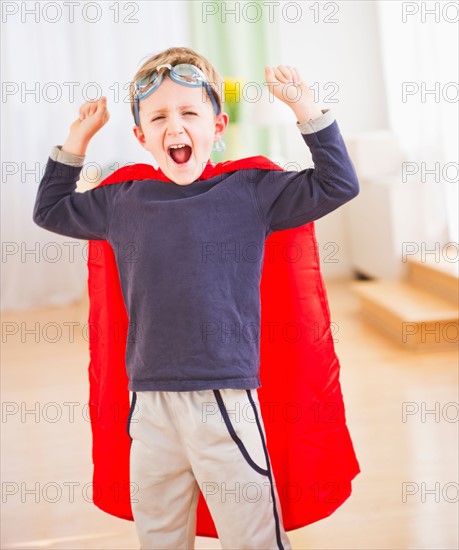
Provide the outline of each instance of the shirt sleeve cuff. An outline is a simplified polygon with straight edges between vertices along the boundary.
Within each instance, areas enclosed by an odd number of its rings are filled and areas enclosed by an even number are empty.
[[[298,128],[302,134],[311,134],[319,131],[329,126],[334,122],[335,118],[332,112],[328,109],[321,109],[323,115],[315,119],[311,119],[305,122],[301,123],[297,122],[296,124]]]
[[[68,164],[73,166],[80,167],[84,165],[85,155],[81,156],[67,152],[68,151],[62,151],[62,145],[57,145],[53,146],[50,154],[50,158],[55,161],[64,164]]]

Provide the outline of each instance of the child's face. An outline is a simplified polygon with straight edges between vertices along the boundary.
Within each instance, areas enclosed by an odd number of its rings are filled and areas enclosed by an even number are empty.
[[[196,181],[203,171],[209,159],[214,142],[220,138],[228,124],[228,115],[224,113],[216,115],[211,101],[204,88],[197,88],[185,86],[174,82],[166,75],[160,86],[147,98],[139,102],[139,112],[141,127],[133,126],[134,134],[143,147],[153,155],[165,175],[174,182],[180,185],[186,185]],[[181,144],[188,146],[171,152],[170,146]]]

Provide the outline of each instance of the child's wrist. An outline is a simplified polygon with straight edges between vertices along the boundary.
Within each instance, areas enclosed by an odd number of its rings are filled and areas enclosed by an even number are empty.
[[[312,119],[313,120],[323,115],[322,111],[317,105],[313,104],[314,105],[304,105],[292,106],[292,109],[296,117],[299,124],[306,122]]]
[[[70,134],[62,146],[61,150],[75,155],[81,156],[85,156],[87,147],[88,145],[88,141],[84,140],[75,137]]]

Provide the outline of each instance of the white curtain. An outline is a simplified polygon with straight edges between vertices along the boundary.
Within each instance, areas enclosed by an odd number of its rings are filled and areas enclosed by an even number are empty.
[[[61,236],[42,229],[33,223],[32,212],[38,187],[52,146],[64,142],[71,124],[78,116],[78,109],[85,100],[107,95],[110,120],[93,139],[88,148],[83,173],[95,184],[97,177],[129,162],[141,162],[155,164],[153,159],[137,142],[132,131],[133,121],[125,87],[146,57],[170,46],[190,46],[188,2],[165,1],[107,2],[75,3],[73,16],[63,3],[8,2],[11,11],[2,10],[4,17],[2,28],[2,172],[1,221],[2,238],[1,307],[3,311],[67,304],[82,297],[87,283],[86,255],[87,242]],[[69,83],[74,83],[74,98]],[[17,5],[18,11],[14,14],[13,4]]]
[[[458,140],[458,66],[458,3],[426,1],[419,2],[377,1],[380,27],[381,47],[391,128],[399,139],[408,161],[416,164],[422,208],[420,214],[425,232],[424,237],[431,245],[442,235],[444,241],[458,242],[458,190],[457,173],[459,145]],[[427,170],[437,170],[439,178],[434,174],[429,174]]]

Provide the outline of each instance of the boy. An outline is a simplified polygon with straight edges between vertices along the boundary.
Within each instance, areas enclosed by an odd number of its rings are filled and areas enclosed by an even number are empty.
[[[193,548],[199,488],[205,495],[223,548],[291,548],[282,520],[282,515],[267,452],[263,422],[257,412],[259,383],[259,342],[246,330],[260,325],[259,287],[262,257],[256,261],[221,255],[208,259],[204,253],[206,244],[222,244],[229,249],[249,243],[262,247],[270,233],[304,225],[327,214],[357,195],[360,187],[333,115],[316,107],[311,92],[294,67],[264,68],[271,94],[291,107],[299,129],[311,151],[316,168],[298,172],[260,170],[215,172],[209,158],[213,143],[219,143],[228,123],[228,116],[221,111],[220,76],[207,60],[189,48],[171,48],[147,60],[134,77],[130,103],[135,120],[134,133],[140,144],[153,155],[159,165],[157,180],[125,181],[80,193],[73,193],[90,139],[109,119],[105,97],[94,103],[84,103],[63,147],[54,147],[37,194],[33,220],[43,228],[75,238],[109,241],[113,245],[129,321],[136,327],[134,340],[127,343],[126,360],[131,402],[128,430],[132,441],[130,453],[130,479],[139,489],[131,505],[142,550]],[[221,498],[221,493],[207,488],[251,485],[260,490],[259,498]],[[120,252],[125,244],[134,244],[134,258],[129,262]],[[291,82],[301,91],[291,100],[284,86]],[[231,413],[251,409],[250,419],[244,413],[232,422]],[[214,405],[221,415],[206,414]],[[136,422],[131,421],[136,406]]]

